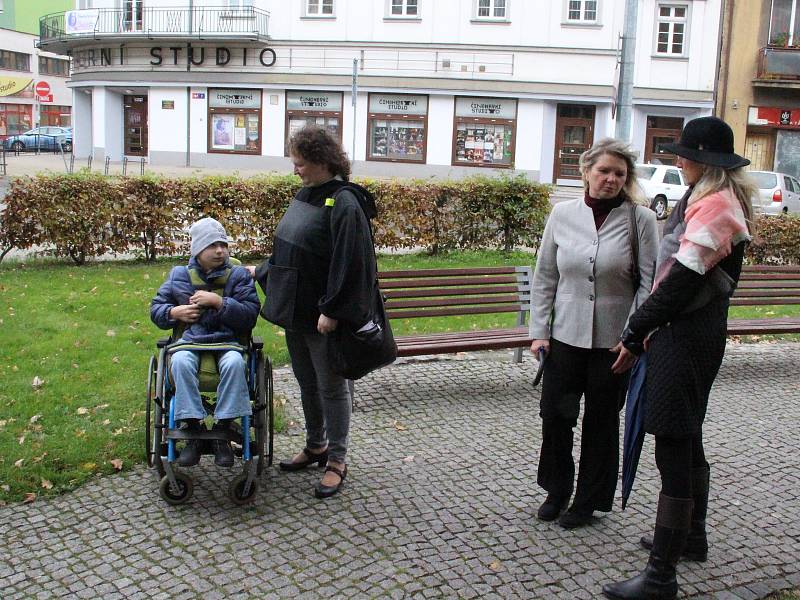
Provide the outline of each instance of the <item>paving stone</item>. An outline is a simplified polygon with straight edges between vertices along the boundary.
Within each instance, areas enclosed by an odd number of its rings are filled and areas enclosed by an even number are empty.
[[[203,598],[440,598],[597,598],[603,583],[629,577],[645,565],[646,555],[635,542],[642,533],[652,531],[659,485],[651,439],[647,438],[628,509],[599,515],[592,527],[571,531],[536,520],[535,513],[545,494],[536,487],[536,455],[541,443],[537,408],[539,391],[531,388],[532,358],[518,364],[508,361],[509,353],[488,353],[433,361],[402,361],[356,382],[358,409],[353,413],[349,479],[341,493],[326,502],[313,498],[312,489],[321,474],[317,468],[293,474],[265,468],[258,497],[251,507],[236,507],[227,498],[227,486],[234,473],[217,469],[211,460],[187,471],[195,480],[195,495],[185,506],[171,507],[161,503],[154,474],[141,467],[113,476],[95,479],[71,494],[30,504],[0,507],[0,577],[3,598],[89,597],[172,600]],[[800,368],[800,343],[776,344],[730,345],[711,396],[705,425],[706,451],[712,467],[709,523],[710,555],[708,563],[681,563],[678,572],[683,597],[728,599],[762,598],[767,592],[800,585],[796,540],[800,537],[800,507],[795,499],[800,480],[796,465],[800,442],[786,424],[798,422],[797,377]],[[289,368],[275,370],[275,391],[287,399],[288,417],[302,423],[299,393]],[[275,439],[276,456],[287,456],[302,446],[302,430],[296,429]]]

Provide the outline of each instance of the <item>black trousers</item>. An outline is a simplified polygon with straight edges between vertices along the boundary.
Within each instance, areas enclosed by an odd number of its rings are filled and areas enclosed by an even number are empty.
[[[542,420],[542,443],[537,476],[537,483],[550,494],[561,497],[569,497],[572,493],[575,474],[575,465],[572,453],[574,429],[580,412],[580,398],[584,397],[584,413],[582,425],[579,471],[573,506],[580,509],[607,511],[611,510],[618,477],[619,461],[619,412],[624,404],[629,374],[617,375],[610,370],[618,355],[606,349],[581,349],[550,339],[550,350],[544,369],[540,413]]]
[[[705,456],[701,432],[695,436],[682,438],[674,438],[659,436],[655,436],[655,457],[662,483],[661,493],[676,498],[691,498],[694,493],[692,489],[692,469],[709,468]]]

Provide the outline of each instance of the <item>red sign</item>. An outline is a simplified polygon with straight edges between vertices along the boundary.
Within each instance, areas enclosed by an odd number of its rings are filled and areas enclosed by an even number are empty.
[[[35,91],[38,96],[46,96],[50,94],[51,90],[50,85],[45,81],[38,81],[35,86]]]
[[[800,128],[800,110],[796,109],[789,109],[770,107],[754,107],[750,109],[749,125],[764,125],[789,128]]]
[[[52,103],[53,101],[53,94],[49,94],[45,96],[38,96],[38,98],[39,102],[44,103]]]

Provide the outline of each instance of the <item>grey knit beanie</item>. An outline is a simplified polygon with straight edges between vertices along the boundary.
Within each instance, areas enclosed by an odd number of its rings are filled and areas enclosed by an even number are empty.
[[[192,257],[194,257],[208,247],[216,242],[221,242],[230,243],[224,228],[219,222],[212,218],[206,217],[194,223],[190,228],[191,242],[190,252]]]

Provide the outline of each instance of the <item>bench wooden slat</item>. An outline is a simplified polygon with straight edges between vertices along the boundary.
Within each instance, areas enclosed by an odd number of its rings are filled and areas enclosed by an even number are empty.
[[[380,281],[382,290],[410,288],[434,288],[468,286],[498,284],[519,284],[518,278],[503,276],[486,276],[479,278],[443,278],[439,279],[433,278],[405,279]]]
[[[520,289],[519,284],[515,283],[512,285],[498,285],[458,288],[454,290],[450,289],[444,290],[438,288],[404,289],[394,289],[388,290],[381,288],[385,295],[389,300],[393,300],[397,298],[411,298],[434,297],[445,296],[449,295],[455,297],[474,295],[501,294],[518,293]]]
[[[480,267],[410,270],[383,271],[378,273],[379,280],[384,281],[401,278],[412,278],[419,277],[422,273],[426,277],[476,276],[481,275],[504,274],[513,274],[519,272],[519,267],[502,267]]]
[[[800,333],[800,318],[782,317],[772,317],[774,318],[756,319],[728,319],[728,335],[777,334]]]
[[[519,309],[519,295],[494,296],[474,296],[459,298],[440,298],[428,300],[389,300],[386,304],[387,310],[395,310],[407,308],[442,307],[453,307],[480,305],[513,304]]]
[[[413,310],[393,310],[388,306],[387,313],[390,319],[414,318],[425,317],[452,316],[490,314],[514,312],[518,312],[529,309],[520,304],[515,305],[488,306],[470,307],[437,308]]]
[[[788,305],[795,305],[799,304],[800,297],[794,298],[753,298],[733,297],[730,302],[731,306],[764,306],[779,305],[783,306]]]

